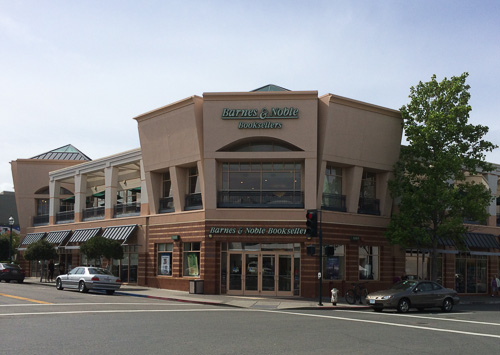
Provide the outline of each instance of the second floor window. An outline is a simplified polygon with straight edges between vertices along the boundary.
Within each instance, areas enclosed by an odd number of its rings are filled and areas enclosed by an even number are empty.
[[[325,178],[323,186],[323,194],[342,195],[342,169],[338,167],[331,166],[327,166],[325,173]]]
[[[194,167],[189,169],[189,189],[188,193],[191,194],[196,194],[201,193],[201,187],[197,167]]]
[[[49,213],[49,199],[36,199],[36,206],[37,216],[48,215]]]
[[[376,197],[376,174],[372,172],[370,172],[364,171],[362,177],[360,195],[361,198],[366,198],[375,199]]]
[[[165,173],[163,174],[162,175],[162,197],[172,197],[172,185],[170,175],[170,173]]]

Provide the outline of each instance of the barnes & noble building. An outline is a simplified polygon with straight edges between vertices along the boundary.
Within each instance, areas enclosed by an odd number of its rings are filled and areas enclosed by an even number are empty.
[[[204,93],[202,97],[194,96],[137,116],[140,148],[93,160],[70,145],[27,159],[18,159],[11,162],[23,241],[19,249],[21,265],[33,275],[39,272],[37,266],[21,259],[24,249],[39,238],[46,238],[57,249],[62,270],[81,264],[95,263],[79,253],[79,245],[97,235],[121,241],[126,255],[123,260],[104,260],[102,266],[107,266],[125,282],[145,286],[188,291],[192,285],[201,285],[195,292],[217,294],[317,297],[318,293],[318,239],[306,240],[306,210],[320,210],[323,245],[334,247],[334,256],[323,257],[323,295],[327,296],[333,287],[342,289],[354,282],[366,282],[369,290],[383,289],[393,283],[394,277],[409,274],[427,275],[428,253],[424,250],[404,250],[387,242],[383,235],[394,207],[387,185],[400,150],[402,134],[401,117],[398,111],[330,94],[318,97],[317,91],[291,91],[272,85],[248,92]],[[470,233],[468,253],[458,252],[452,245],[442,245],[440,252],[440,282],[464,293],[485,293],[491,275],[498,272],[500,249],[498,244],[497,205],[492,203],[490,220]],[[497,195],[498,171],[479,177]],[[316,245],[316,255],[307,255],[308,245]]]

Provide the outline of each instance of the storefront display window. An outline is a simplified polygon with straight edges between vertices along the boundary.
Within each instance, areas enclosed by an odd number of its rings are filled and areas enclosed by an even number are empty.
[[[379,247],[375,246],[359,246],[359,280],[379,280]]]
[[[200,243],[198,242],[196,243],[184,243],[183,256],[183,276],[200,276]]]
[[[335,246],[334,256],[325,256],[323,259],[323,278],[326,280],[340,280],[344,279],[345,261],[345,247],[342,245]],[[324,251],[322,255],[327,255]]]
[[[157,275],[172,276],[172,259],[173,243],[163,243],[157,245],[158,256],[157,257]]]
[[[458,293],[486,293],[488,290],[487,267],[487,257],[482,255],[477,255],[459,254],[456,259],[455,282],[455,288]]]

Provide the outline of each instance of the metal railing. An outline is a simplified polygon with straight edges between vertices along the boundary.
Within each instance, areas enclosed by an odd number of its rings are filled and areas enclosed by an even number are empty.
[[[46,215],[42,215],[34,216],[33,219],[33,226],[47,225],[49,222],[49,216],[47,213]]]
[[[201,209],[203,208],[202,197],[201,193],[196,193],[194,194],[190,194],[186,195],[185,202],[185,210],[192,210]]]
[[[122,204],[118,204],[114,206],[114,216],[116,217],[128,215],[126,216],[139,215],[140,215],[140,202],[134,202],[132,203]]]
[[[361,198],[359,199],[358,210],[358,214],[380,215],[380,201],[379,199],[369,198]]]
[[[85,208],[83,211],[83,220],[103,219],[104,219],[105,211],[105,207],[93,207],[89,208]]]
[[[159,201],[159,213],[175,212],[174,211],[176,210],[174,208],[173,197],[161,197]]]
[[[70,223],[74,222],[74,211],[65,211],[63,212],[57,212],[56,215],[56,223]]]
[[[300,191],[218,191],[218,201],[217,206],[220,208],[304,208],[304,193]]]
[[[323,193],[322,198],[322,209],[326,210],[346,212],[346,197],[345,195],[333,194],[327,194]]]

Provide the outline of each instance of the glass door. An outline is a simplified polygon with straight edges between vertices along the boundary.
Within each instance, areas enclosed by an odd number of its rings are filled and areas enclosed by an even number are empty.
[[[258,285],[259,287],[259,277],[258,266],[259,254],[246,254],[245,257],[245,277],[244,275],[245,283],[244,294],[253,294],[251,293],[257,294],[259,290]]]
[[[278,291],[277,295],[281,295],[292,296],[292,291],[293,259],[293,255],[289,254],[278,254],[278,262],[277,266],[278,270],[278,276],[277,280],[278,286]]]
[[[261,271],[260,269],[261,275],[261,290],[263,295],[276,295],[276,277],[275,279],[276,271],[276,261],[275,263],[276,258],[275,254],[263,254],[262,256]]]
[[[229,281],[228,290],[227,294],[242,294],[242,254],[229,254],[229,269],[228,267],[229,274],[228,283]]]

